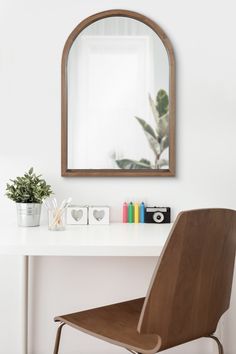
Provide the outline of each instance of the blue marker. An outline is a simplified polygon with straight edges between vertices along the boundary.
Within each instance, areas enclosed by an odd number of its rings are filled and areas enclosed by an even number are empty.
[[[143,202],[140,204],[140,223],[145,223],[145,206]]]

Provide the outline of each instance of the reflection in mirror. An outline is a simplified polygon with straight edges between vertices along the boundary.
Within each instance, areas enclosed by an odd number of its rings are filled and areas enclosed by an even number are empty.
[[[132,18],[120,16],[101,18],[87,26],[77,35],[68,53],[67,76],[67,170],[145,170],[154,171],[158,170],[169,171],[169,100],[170,74],[168,53],[161,39],[152,29],[144,23]]]

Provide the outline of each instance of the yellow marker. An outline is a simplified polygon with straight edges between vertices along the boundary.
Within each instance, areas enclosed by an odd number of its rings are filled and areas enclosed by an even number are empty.
[[[139,223],[139,205],[140,204],[136,203],[134,205],[134,223]]]

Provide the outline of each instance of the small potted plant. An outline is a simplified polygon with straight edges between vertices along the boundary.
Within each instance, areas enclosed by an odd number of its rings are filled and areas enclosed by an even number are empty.
[[[19,226],[39,226],[40,221],[41,207],[42,202],[44,198],[49,197],[52,193],[51,186],[47,184],[41,175],[36,175],[33,170],[33,168],[29,168],[31,169],[21,177],[17,177],[13,181],[10,178],[11,184],[7,183],[6,192],[6,196],[12,200],[16,202],[17,210],[17,218]]]

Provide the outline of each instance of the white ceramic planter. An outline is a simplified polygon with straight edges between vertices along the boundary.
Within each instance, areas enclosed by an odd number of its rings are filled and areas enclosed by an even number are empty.
[[[39,203],[16,203],[17,211],[17,220],[18,226],[29,227],[39,226],[40,222],[41,208],[41,204]]]

